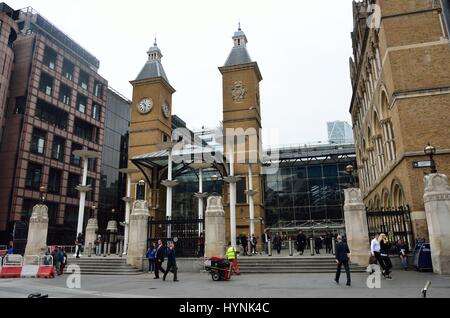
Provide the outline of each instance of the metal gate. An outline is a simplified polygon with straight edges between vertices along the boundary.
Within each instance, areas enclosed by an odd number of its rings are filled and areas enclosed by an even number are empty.
[[[414,241],[409,206],[395,210],[389,210],[367,211],[367,220],[368,224],[369,240],[373,239],[374,235],[381,233],[386,234],[390,242],[394,244],[391,245],[391,253],[396,253],[395,244],[402,238],[412,251],[414,246],[412,245]]]
[[[204,219],[172,219],[170,220],[150,220],[148,226],[148,248],[152,245],[155,246],[158,240],[162,240],[164,244],[170,241],[174,243],[177,257],[196,257],[200,256],[201,249],[201,245],[205,241],[199,237],[199,231],[200,225],[204,230]],[[169,227],[171,232],[171,238],[167,237]]]

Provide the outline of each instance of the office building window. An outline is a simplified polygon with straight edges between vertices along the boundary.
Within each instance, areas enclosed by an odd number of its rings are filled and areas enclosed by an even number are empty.
[[[62,84],[60,85],[59,100],[62,102],[67,105],[71,104],[70,103],[72,92],[71,88],[66,85]]]
[[[39,89],[47,95],[51,96],[52,94],[54,78],[49,75],[45,73],[42,73],[41,76],[40,82]]]
[[[52,148],[52,159],[58,160],[59,161],[63,161],[64,159],[64,153],[65,143],[65,139],[62,138],[57,136],[54,136]]]
[[[78,196],[78,192],[76,189],[80,184],[80,177],[78,174],[74,174],[70,173],[68,177],[67,190],[67,195],[68,197],[77,198]]]
[[[66,205],[64,216],[64,224],[67,228],[68,227],[73,230],[76,230],[77,227],[78,217],[79,208],[77,206],[71,205]]]
[[[89,80],[89,75],[86,73],[82,71],[80,71],[79,81],[79,85],[85,90],[88,90]]]
[[[60,194],[61,185],[62,171],[60,170],[55,169],[51,168],[49,173],[48,188],[48,192],[52,194]]]
[[[51,69],[54,70],[55,68],[57,56],[57,53],[52,49],[48,47],[46,47],[44,53],[44,58],[43,63]]]
[[[97,97],[101,98],[103,94],[103,86],[100,82],[96,81],[95,80],[94,89],[94,95]]]
[[[88,100],[86,96],[79,94],[78,93],[77,102],[77,108],[81,113],[85,113],[86,111],[87,106],[87,102]]]
[[[38,100],[35,113],[36,117],[45,122],[60,129],[65,130],[67,129],[68,113],[64,111],[59,108],[52,105],[41,100]]]
[[[95,120],[100,120],[100,118],[101,106],[97,104],[94,103],[92,107],[92,118],[97,119]]]
[[[24,96],[20,96],[15,98],[15,105],[14,114],[23,114],[25,113],[26,103],[26,99]]]
[[[25,185],[27,189],[36,190],[38,191],[41,185],[42,169],[42,165],[30,162],[29,161],[28,168],[26,177],[26,181]]]
[[[83,146],[79,144],[75,143],[72,143],[71,154],[70,153],[71,158],[70,163],[73,165],[77,166],[81,166],[81,158],[74,155],[73,152],[77,150],[82,150],[83,148]]]
[[[35,128],[33,130],[31,144],[31,149],[30,149],[32,153],[42,155],[44,154],[45,148],[46,132],[42,130]]]
[[[66,59],[64,59],[62,73],[63,71],[63,76],[70,80],[74,79],[73,78],[74,68],[74,64],[68,60]]]
[[[74,134],[79,137],[92,142],[97,142],[97,135],[95,126],[92,125],[87,122],[82,120],[78,118],[75,118],[74,129]]]

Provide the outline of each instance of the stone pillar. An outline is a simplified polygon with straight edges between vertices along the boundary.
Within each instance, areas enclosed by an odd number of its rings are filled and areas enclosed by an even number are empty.
[[[210,258],[216,256],[224,257],[227,242],[225,240],[225,231],[226,227],[225,220],[225,212],[223,206],[223,201],[222,197],[218,196],[210,196],[207,201],[207,207],[205,217],[205,257]]]
[[[434,272],[438,274],[450,274],[450,189],[447,176],[443,174],[430,174],[425,177],[425,185],[424,202],[429,234],[432,260]]]
[[[47,247],[48,219],[48,207],[45,205],[39,204],[34,206],[31,218],[30,218],[25,256],[30,255],[42,255],[46,253]]]
[[[142,270],[143,268],[143,260],[145,257],[147,251],[148,231],[148,220],[150,215],[147,201],[135,201],[133,205],[132,212],[130,216],[129,243],[127,258],[127,264]]]
[[[346,234],[347,241],[351,254],[351,262],[363,266],[367,266],[370,254],[370,244],[369,239],[367,218],[365,206],[363,202],[361,190],[356,188],[351,188],[344,191],[345,195],[344,216],[345,220]]]
[[[428,231],[427,220],[425,211],[411,211],[410,214],[412,226],[413,233],[415,238],[422,238],[426,240],[427,242],[429,239],[429,235]],[[412,238],[411,240],[412,248],[414,245],[414,238]]]
[[[84,249],[88,255],[89,243],[91,243],[91,249],[92,247],[91,253],[95,255],[95,242],[97,238],[98,226],[98,222],[96,218],[88,219],[88,223],[86,228],[85,243]]]

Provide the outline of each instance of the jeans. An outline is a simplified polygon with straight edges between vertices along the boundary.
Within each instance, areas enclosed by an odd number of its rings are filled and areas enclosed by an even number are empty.
[[[100,244],[95,246],[95,250],[96,256],[100,256],[101,254],[101,246]]]
[[[341,273],[342,266],[343,264],[346,272],[347,278],[347,285],[350,285],[351,283],[351,278],[350,273],[349,262],[348,261],[344,261],[339,263],[338,262],[336,274],[336,279],[335,277],[336,282],[339,282],[340,277]]]
[[[148,259],[149,265],[149,270],[147,271],[151,272],[155,271],[155,259]]]
[[[408,260],[407,256],[402,256],[400,257],[402,265],[405,270],[407,270],[409,266],[408,264]]]

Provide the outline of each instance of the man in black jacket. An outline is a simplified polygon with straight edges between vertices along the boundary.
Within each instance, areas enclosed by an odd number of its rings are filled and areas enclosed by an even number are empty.
[[[299,254],[303,256],[307,241],[307,240],[306,236],[301,230],[297,236],[297,251],[301,253]]]
[[[341,236],[337,237],[336,251],[336,255],[337,269],[335,281],[338,285],[342,266],[343,264],[347,275],[347,286],[351,286],[351,281],[349,263],[349,257],[350,251],[348,246],[347,243],[343,242]]]
[[[163,279],[165,282],[166,278],[166,277],[169,272],[173,272],[174,276],[174,282],[178,282],[177,275],[176,252],[175,254],[174,244],[170,242],[169,247],[167,253],[168,262],[166,270],[164,274]]]
[[[159,271],[161,271],[164,275],[166,272],[162,267],[163,261],[164,263],[165,253],[165,248],[164,248],[161,240],[158,240],[158,244],[156,254],[155,275],[154,279],[159,279]]]

